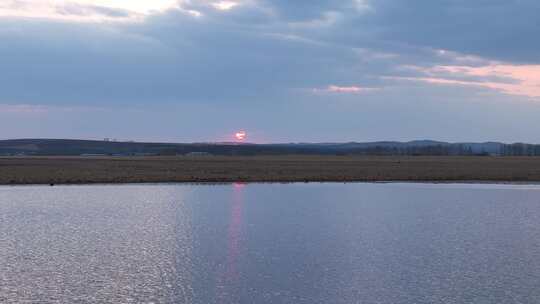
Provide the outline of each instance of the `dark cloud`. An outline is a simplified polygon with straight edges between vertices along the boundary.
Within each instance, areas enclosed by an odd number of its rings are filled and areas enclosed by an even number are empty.
[[[424,46],[434,48],[451,50],[467,54],[474,54],[483,57],[516,62],[540,63],[540,55],[537,51],[540,47],[540,40],[535,38],[540,35],[540,25],[537,21],[537,14],[540,9],[540,2],[535,0],[483,0],[479,1],[457,0],[432,1],[426,0],[397,1],[392,0],[370,0],[369,4],[372,8],[371,13],[355,21],[361,26],[366,26],[368,31],[377,32],[379,40],[399,42],[411,45]]]
[[[337,16],[335,22],[326,28],[309,29],[302,34],[354,46],[370,47],[387,51],[403,52],[405,48],[416,48],[420,47],[450,50],[465,54],[474,54],[482,57],[519,63],[540,63],[540,40],[535,38],[540,34],[540,24],[537,20],[537,13],[540,9],[540,2],[535,0],[482,0],[478,1],[458,0],[445,0],[441,1],[419,0],[404,1],[390,0],[347,0],[343,1],[268,1],[261,2],[277,11],[283,22],[319,19],[323,20],[325,15],[333,12]]]
[[[268,8],[280,18],[286,21],[306,21],[324,18],[325,15],[329,13],[341,13],[350,9],[356,9],[355,1],[347,0],[342,1],[326,0],[300,1],[276,0],[263,0],[259,2],[264,7]]]
[[[84,5],[73,3],[68,3],[66,4],[57,6],[56,11],[58,14],[74,16],[82,16],[95,15],[108,17],[113,18],[125,18],[130,16],[130,12],[127,10],[100,6],[94,5]]]

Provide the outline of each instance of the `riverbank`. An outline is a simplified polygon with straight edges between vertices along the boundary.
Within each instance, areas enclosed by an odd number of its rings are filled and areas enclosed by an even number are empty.
[[[0,157],[0,184],[6,185],[29,184],[67,184],[193,182],[352,182],[357,181],[372,182],[381,181],[452,182],[540,182],[540,157],[451,157],[439,156],[427,157],[421,156],[415,157],[329,156],[276,156],[230,157],[206,156],[202,157]]]

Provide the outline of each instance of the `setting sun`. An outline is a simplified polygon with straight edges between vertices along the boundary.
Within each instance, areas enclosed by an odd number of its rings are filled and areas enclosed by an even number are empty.
[[[240,141],[242,141],[246,139],[247,135],[245,131],[240,131],[235,133],[235,138]]]

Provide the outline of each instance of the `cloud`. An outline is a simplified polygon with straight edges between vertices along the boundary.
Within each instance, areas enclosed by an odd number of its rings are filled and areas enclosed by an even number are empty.
[[[48,1],[21,0],[0,3],[0,83],[0,103],[70,107],[96,106],[116,109],[118,117],[123,116],[119,108],[138,107],[150,112],[153,108],[174,109],[167,126],[174,130],[174,115],[187,119],[183,112],[189,110],[195,115],[212,117],[212,128],[236,128],[235,121],[250,120],[251,127],[280,128],[271,124],[280,119],[291,128],[300,117],[315,125],[305,114],[324,116],[328,124],[343,131],[378,125],[374,118],[388,120],[389,127],[378,133],[388,137],[395,121],[405,125],[411,120],[408,136],[424,129],[422,125],[439,123],[457,116],[478,119],[483,115],[501,120],[501,113],[494,113],[493,103],[521,102],[529,97],[538,98],[538,36],[540,30],[533,16],[539,7],[536,1],[468,1],[326,0],[300,1],[240,0],[230,1],[206,0],[160,1],[80,0],[66,1],[60,6]],[[440,115],[436,108],[452,103],[457,105]],[[353,113],[364,113],[364,125],[356,123]],[[178,122],[188,132],[199,133]],[[483,106],[471,107],[470,100]],[[161,124],[156,113],[153,122]],[[351,102],[334,103],[335,99]],[[292,109],[288,115],[278,114]],[[196,125],[198,121],[186,120]]]
[[[509,95],[521,95],[533,98],[540,98],[540,65],[513,65],[492,63],[491,65],[475,67],[467,66],[437,66],[429,68],[417,67],[405,67],[422,73],[418,76],[412,77],[395,76],[385,77],[387,79],[417,81],[421,81],[434,84],[456,85],[475,86],[497,90]]]
[[[9,104],[0,104],[0,112],[6,114],[39,114],[46,113],[47,111],[47,107],[45,106],[38,105],[16,104],[13,105]]]
[[[57,13],[61,15],[70,16],[78,16],[82,17],[93,16],[100,16],[112,18],[127,18],[131,16],[130,10],[123,9],[92,5],[83,5],[75,3],[69,3],[62,6],[58,6],[55,8]]]
[[[120,21],[124,22],[131,21],[139,21],[149,14],[176,7],[178,5],[176,0],[131,1],[113,0],[66,0],[62,1],[44,0],[5,0],[0,5],[0,17],[21,18],[33,18],[53,20],[59,20],[75,22],[103,22]]]
[[[356,86],[344,86],[330,85],[326,87],[321,89],[322,88],[317,88],[313,89],[314,94],[315,93],[328,93],[349,94],[357,94],[365,92],[380,90],[377,88],[372,88]]]
[[[384,0],[369,0],[369,4],[372,8],[371,14],[367,17],[355,19],[352,23],[365,28],[369,31],[377,32],[378,38],[387,41],[454,51],[464,54],[472,54],[491,59],[523,63],[540,63],[540,54],[536,51],[540,46],[540,41],[535,38],[540,32],[540,25],[536,20],[537,13],[540,9],[540,2],[535,0],[509,1],[505,0],[483,1],[456,0],[448,1],[432,1],[416,0],[406,1]]]
[[[366,1],[360,0],[347,0],[343,1],[327,0],[297,1],[277,0],[259,0],[258,4],[268,9],[275,16],[285,22],[298,22],[323,19],[330,14],[344,15],[352,13],[353,14],[360,14],[369,9],[370,7]]]
[[[473,82],[475,77],[484,77],[483,86],[499,90],[503,87],[488,84],[486,77],[491,77],[491,83],[505,86],[504,92],[532,92],[534,84],[516,76],[493,73],[489,75],[474,75],[469,72],[436,71],[441,67],[458,66],[474,69],[486,68],[492,64],[488,54],[460,52],[461,44],[447,45],[440,36],[424,42],[419,37],[429,29],[420,29],[416,19],[425,15],[444,13],[436,26],[449,32],[453,22],[445,16],[468,18],[472,9],[482,19],[499,11],[486,3],[483,12],[480,6],[460,1],[452,1],[420,7],[423,2],[413,1],[401,12],[393,11],[402,6],[396,1],[341,1],[319,0],[308,3],[285,1],[244,0],[232,1],[183,1],[175,9],[150,13],[143,22],[123,23],[78,24],[14,19],[1,20],[0,38],[6,42],[0,51],[5,72],[0,78],[7,88],[0,93],[0,100],[19,100],[26,103],[143,103],[152,102],[175,103],[198,102],[223,103],[258,102],[287,100],[291,91],[300,88],[317,88],[331,92],[352,92],[354,86],[338,85],[345,83],[361,83],[363,88],[392,86],[391,77],[406,77],[452,81]],[[135,12],[135,7],[119,9],[113,6],[118,2],[109,0],[108,6],[94,6],[81,2],[71,2],[61,7],[61,13],[73,16],[99,14],[113,18],[122,18]],[[511,78],[521,83],[503,84],[502,78]],[[419,68],[403,71],[402,66],[414,66]],[[27,78],[34,83],[30,89],[26,88]],[[394,37],[400,31],[407,31],[403,37]],[[523,8],[534,5],[525,0]],[[401,24],[412,17],[410,25]],[[497,7],[507,7],[501,1]],[[501,66],[514,64],[501,62]],[[518,89],[522,84],[528,89]],[[464,35],[457,32],[452,36]]]
[[[238,2],[228,1],[218,1],[211,4],[217,9],[222,10],[229,10],[240,4]]]

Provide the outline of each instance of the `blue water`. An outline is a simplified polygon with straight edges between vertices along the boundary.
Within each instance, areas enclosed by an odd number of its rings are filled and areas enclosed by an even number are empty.
[[[508,185],[355,184],[238,184],[234,185],[144,185],[40,186],[0,187],[0,303],[347,303],[540,303],[540,186]]]

